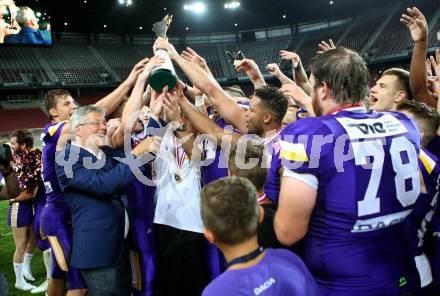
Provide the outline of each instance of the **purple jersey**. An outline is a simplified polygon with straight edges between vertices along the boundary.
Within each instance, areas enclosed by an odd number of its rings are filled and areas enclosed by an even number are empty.
[[[269,199],[273,202],[278,202],[279,197],[280,185],[280,176],[279,172],[282,166],[280,156],[280,146],[279,142],[281,134],[284,129],[279,129],[274,135],[267,138],[264,142],[266,148],[268,153],[271,157],[270,166],[266,183],[264,187],[264,191]]]
[[[202,161],[207,164],[201,166],[201,185],[204,186],[209,183],[224,177],[228,176],[228,160],[221,148],[222,147],[217,146],[217,143],[204,139],[201,144],[202,154]],[[220,127],[224,129],[227,124],[222,117],[221,119],[216,120],[216,124]]]
[[[438,205],[437,205],[434,216],[432,220],[428,231],[429,235],[426,243],[424,247],[428,256],[432,272],[433,284],[433,291],[435,291],[434,295],[440,295],[440,209]],[[440,187],[440,184],[437,184],[437,198]]]
[[[418,130],[414,123],[403,114],[390,112],[386,113],[371,113],[342,110],[331,115],[313,118],[306,118],[286,127],[280,142],[282,161],[285,175],[298,179],[317,189],[316,204],[310,220],[309,229],[305,239],[305,262],[317,281],[323,295],[392,295],[404,293],[418,288],[420,284],[411,247],[411,238],[408,223],[402,223],[410,213],[420,191],[420,184],[417,161],[420,144],[420,138]]]
[[[440,136],[435,136],[428,144],[426,147],[426,148],[429,152],[433,154],[439,159],[440,159]]]
[[[414,208],[409,218],[409,222],[411,226],[413,233],[414,254],[417,268],[419,272],[422,287],[428,286],[432,281],[432,276],[429,261],[424,251],[425,236],[428,232],[427,231],[435,212],[438,192],[437,187],[439,180],[440,167],[438,163],[438,159],[424,148],[420,150],[418,162],[421,175],[421,192],[414,206]]]
[[[436,157],[423,148],[420,151],[418,162],[421,175],[421,193],[414,206],[414,208],[409,218],[412,225],[417,232],[416,247],[417,248],[416,255],[421,255],[423,252],[423,247],[424,237],[428,225],[432,219],[435,210],[437,199],[437,194],[436,186],[438,182],[440,171],[440,166]]]
[[[60,122],[58,123],[51,123],[47,124],[41,136],[43,149],[42,161],[43,167],[43,177],[44,183],[46,190],[46,202],[48,205],[52,205],[60,207],[68,208],[67,203],[61,190],[59,185],[55,170],[55,156],[57,143],[59,139],[62,130],[64,126],[65,122]]]
[[[289,251],[281,249],[266,249],[266,253],[262,259],[256,265],[241,269],[230,269],[226,271],[207,286],[203,292],[202,296],[247,295],[309,295],[320,295],[319,291],[313,278],[302,261],[295,255]]]

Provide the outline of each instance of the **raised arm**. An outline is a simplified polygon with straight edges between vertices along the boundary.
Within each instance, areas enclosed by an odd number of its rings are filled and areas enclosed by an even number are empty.
[[[193,63],[197,65],[203,69],[206,73],[213,77],[213,75],[207,64],[206,60],[196,52],[196,51],[189,47],[186,48],[186,49],[182,51],[181,57],[182,57],[188,61]]]
[[[300,88],[301,87],[309,96],[311,92],[311,87],[306,73],[301,61],[299,55],[293,52],[286,51],[281,49],[280,53],[282,59],[286,60],[290,60],[292,63],[293,74],[294,80]]]
[[[106,112],[106,114],[110,114],[114,112],[118,108],[122,102],[125,95],[127,95],[136,82],[139,75],[143,71],[146,64],[148,63],[149,59],[145,58],[136,64],[129,75],[127,79],[123,82],[112,92],[94,104],[97,106],[103,108]]]
[[[223,91],[216,81],[203,70],[199,67],[181,57],[176,51],[175,48],[164,39],[158,38],[155,44],[154,48],[161,48],[167,50],[171,59],[173,59],[179,66],[185,74],[195,86],[210,98],[211,102],[224,119],[245,134],[247,131],[246,121],[244,116],[244,112],[231,98],[225,91]]]
[[[282,85],[286,84],[290,84],[294,83],[294,81],[285,75],[280,69],[278,65],[279,64],[273,63],[266,65],[266,70],[272,75],[280,81]]]
[[[235,61],[234,63],[235,69],[237,72],[244,71],[251,81],[254,87],[254,89],[257,89],[266,85],[266,83],[258,66],[255,62],[254,60],[248,59],[242,59],[244,60]]]
[[[428,31],[428,27],[426,19],[422,13],[415,7],[407,9],[407,14],[402,14],[400,21],[409,29],[412,38],[414,42],[414,45],[410,69],[410,86],[413,98],[420,101],[421,101],[435,108],[436,106],[436,102],[432,95],[428,90],[426,66],[426,55]]]
[[[218,145],[221,145],[223,138],[226,134],[225,130],[221,128],[210,119],[201,113],[185,98],[181,98],[179,102],[180,107],[183,112],[194,127],[196,129],[202,134],[206,134],[211,135],[215,137]],[[240,135],[233,133],[233,137],[238,139]]]
[[[127,102],[122,114],[121,123],[111,138],[111,143],[114,148],[118,147],[122,147],[124,138],[124,132],[131,132],[136,122],[133,117],[139,117],[140,111],[145,104],[144,91],[146,83],[150,74],[153,69],[159,66],[163,63],[163,59],[155,55],[145,66],[141,74],[138,75],[136,82],[129,99]]]

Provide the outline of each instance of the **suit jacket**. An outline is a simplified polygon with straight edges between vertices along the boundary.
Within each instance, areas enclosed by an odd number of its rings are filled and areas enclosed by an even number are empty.
[[[71,210],[72,220],[72,244],[70,258],[71,266],[82,269],[110,267],[115,266],[122,254],[124,239],[125,210],[121,198],[124,187],[135,180],[134,175],[127,164],[117,161],[113,157],[125,157],[124,151],[117,151],[108,147],[101,148],[105,155],[105,162],[102,157],[101,160],[88,151],[75,145],[67,144],[65,149],[57,157],[56,171],[59,183]],[[105,164],[99,169],[86,168],[84,164],[90,163],[90,159],[93,163],[101,161]],[[78,158],[73,165],[60,165],[60,156],[65,160]]]
[[[18,34],[11,35],[6,37],[5,39],[5,43],[10,44],[34,44],[41,45],[43,44],[48,45],[52,45],[50,37],[49,39],[50,34],[43,34],[43,32],[29,27],[23,27]]]

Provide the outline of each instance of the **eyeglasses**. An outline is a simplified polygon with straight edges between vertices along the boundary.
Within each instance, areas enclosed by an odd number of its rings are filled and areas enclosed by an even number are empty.
[[[107,121],[103,120],[105,121],[94,121],[82,123],[78,124],[78,126],[87,125],[99,126],[102,125],[107,125]]]

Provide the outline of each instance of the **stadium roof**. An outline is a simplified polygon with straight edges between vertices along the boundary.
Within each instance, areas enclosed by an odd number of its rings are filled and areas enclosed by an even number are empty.
[[[122,33],[131,34],[140,33],[151,34],[152,23],[159,20],[167,13],[174,14],[174,19],[171,34],[176,35],[200,33],[231,32],[291,24],[300,22],[324,19],[332,19],[338,17],[350,15],[369,7],[385,5],[387,1],[377,0],[250,0],[240,0],[240,6],[236,9],[225,9],[224,4],[232,0],[158,0],[154,1],[142,0],[72,0],[60,1],[38,0],[16,0],[18,5],[29,5],[37,11],[39,9],[51,16],[52,29],[56,31],[73,32]],[[203,13],[198,13],[188,10],[184,10],[184,5],[195,2],[203,2],[206,8]]]

